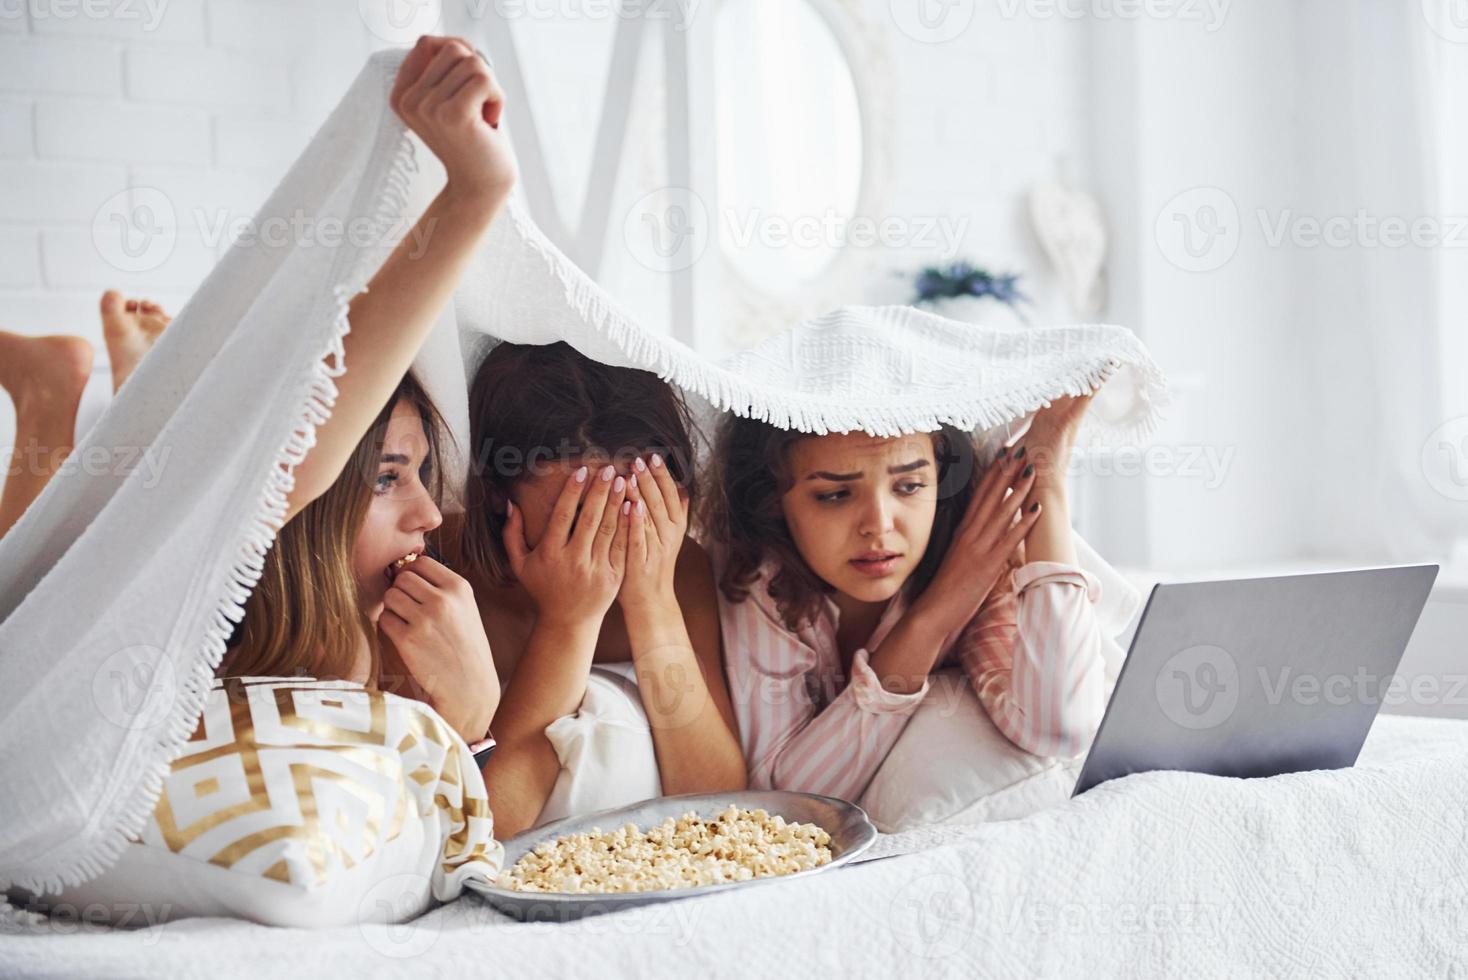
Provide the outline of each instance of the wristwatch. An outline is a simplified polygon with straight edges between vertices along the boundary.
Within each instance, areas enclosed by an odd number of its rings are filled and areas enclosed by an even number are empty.
[[[469,745],[469,749],[477,766],[482,769],[491,755],[497,743],[491,734],[487,732],[485,737]]]

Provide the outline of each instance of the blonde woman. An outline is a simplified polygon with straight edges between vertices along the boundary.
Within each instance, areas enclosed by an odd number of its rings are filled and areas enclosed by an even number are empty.
[[[504,94],[473,47],[459,39],[423,37],[403,62],[391,95],[391,106],[446,167],[446,185],[350,308],[351,330],[344,340],[346,368],[330,418],[316,429],[316,444],[296,469],[285,522],[246,614],[243,636],[223,667],[231,673],[297,673],[374,683],[380,671],[375,627],[386,637],[432,706],[470,743],[485,735],[498,700],[498,684],[472,593],[463,579],[423,554],[424,536],[442,521],[423,479],[433,480],[434,412],[418,386],[405,381],[410,363],[451,295],[476,245],[502,206],[516,177],[513,155],[498,125]],[[411,571],[394,576],[389,566],[411,554]]]
[[[376,684],[383,679],[383,657],[394,686],[427,701],[471,744],[485,734],[499,698],[498,681],[472,593],[465,580],[425,554],[425,536],[442,522],[437,503],[440,418],[407,369],[443,306],[447,303],[478,241],[503,204],[516,177],[513,156],[497,127],[504,95],[473,47],[461,40],[425,36],[407,56],[394,85],[390,105],[445,165],[447,184],[349,309],[351,329],[343,342],[347,372],[337,380],[338,396],[329,419],[316,427],[316,444],[295,470],[285,519],[219,672],[228,676],[298,676]],[[45,465],[27,466],[13,458],[0,508],[0,533],[24,512],[70,449],[78,401],[91,365],[91,347],[76,337],[30,338],[0,333],[0,380],[17,406],[17,458],[33,443],[45,447]],[[117,388],[169,321],[155,304],[107,293],[102,315]]]

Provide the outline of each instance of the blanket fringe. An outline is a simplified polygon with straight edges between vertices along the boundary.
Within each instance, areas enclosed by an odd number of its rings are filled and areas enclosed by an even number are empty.
[[[757,419],[784,428],[819,434],[862,430],[880,437],[935,430],[946,424],[967,431],[982,431],[1016,420],[1060,397],[1095,391],[1121,364],[1130,364],[1141,372],[1146,406],[1122,424],[1103,423],[1089,416],[1082,422],[1086,439],[1098,444],[1125,445],[1145,443],[1157,429],[1168,401],[1166,378],[1131,332],[1105,323],[1080,325],[1110,331],[1121,350],[1111,355],[1099,355],[1047,381],[997,393],[976,392],[966,399],[946,396],[943,408],[917,406],[891,411],[785,395],[752,385],[734,372],[703,359],[681,344],[646,330],[549,241],[518,204],[508,209],[516,235],[544,261],[563,289],[566,302],[582,319],[619,348],[631,362],[676,386],[708,400],[715,409]],[[942,320],[935,315],[918,309],[917,315]]]
[[[339,391],[334,380],[346,371],[343,339],[350,332],[349,307],[376,269],[371,253],[363,250],[333,288],[326,349],[312,363],[294,428],[270,463],[257,507],[233,553],[242,555],[227,572],[223,597],[208,617],[203,638],[204,654],[185,672],[170,714],[157,738],[143,747],[140,780],[118,819],[100,832],[89,848],[50,874],[17,878],[14,883],[34,893],[53,893],[100,876],[119,859],[124,849],[140,835],[154,809],[172,765],[194,731],[235,625],[244,617],[245,604],[263,573],[265,558],[285,520],[296,467],[316,443],[316,427],[329,418]],[[401,127],[387,125],[374,154],[389,154],[381,190],[370,216],[368,242],[384,242],[407,207],[411,176],[417,170],[412,141]],[[388,92],[394,72],[383,70],[384,112]]]

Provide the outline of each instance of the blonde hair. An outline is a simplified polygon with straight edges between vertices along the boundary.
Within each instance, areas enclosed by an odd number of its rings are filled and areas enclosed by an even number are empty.
[[[281,529],[265,559],[262,575],[246,604],[240,643],[227,654],[219,676],[309,676],[319,678],[351,677],[361,640],[365,636],[370,657],[367,685],[376,687],[380,663],[375,627],[362,609],[352,564],[353,549],[367,514],[388,423],[397,404],[405,401],[418,410],[429,443],[428,461],[432,475],[427,489],[438,503],[442,492],[441,416],[420,384],[410,374],[405,376],[329,490],[306,506]]]

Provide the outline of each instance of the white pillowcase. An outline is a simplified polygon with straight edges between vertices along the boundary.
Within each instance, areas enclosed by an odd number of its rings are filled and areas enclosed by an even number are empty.
[[[1020,818],[1068,800],[1085,757],[1070,759],[1036,756],[1018,747],[999,731],[982,706],[961,669],[937,671],[930,680],[930,690],[859,801],[879,830],[892,833],[934,823],[969,824]],[[1097,554],[1079,535],[1073,536],[1080,566],[1098,577],[1103,587],[1093,613],[1103,636],[1102,649],[1108,699],[1125,658],[1125,651],[1113,638],[1124,634],[1143,602],[1138,589]]]
[[[636,682],[633,663],[593,665],[583,701],[577,713],[559,718],[546,728],[546,734],[556,751],[562,767],[554,787],[536,822],[537,826],[570,816],[577,816],[634,803],[661,795],[661,785],[652,734]]]
[[[119,924],[141,925],[188,916],[230,916],[272,925],[311,927],[405,921],[458,894],[469,877],[492,882],[503,864],[503,847],[493,839],[493,822],[482,777],[463,741],[428,705],[345,682],[271,678],[217,680],[206,701],[199,728],[163,781],[162,792],[138,841],[125,846],[119,860],[98,878],[34,901],[41,907],[97,908]]]
[[[1019,748],[999,731],[977,698],[962,669],[937,671],[930,679],[930,689],[859,802],[879,831],[891,834],[930,824],[969,824],[1020,818],[1066,800],[1073,788],[1082,760],[1039,757]]]

